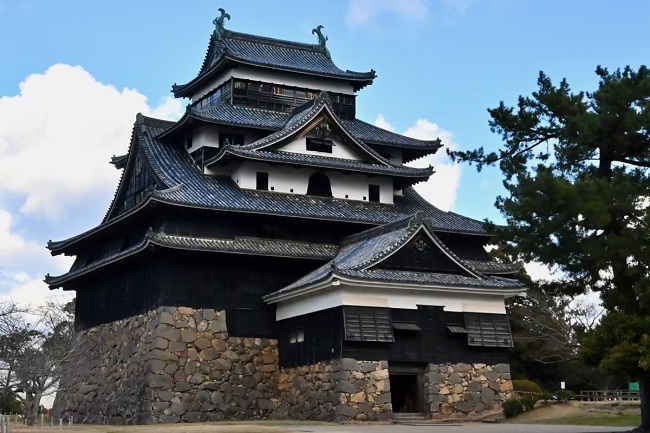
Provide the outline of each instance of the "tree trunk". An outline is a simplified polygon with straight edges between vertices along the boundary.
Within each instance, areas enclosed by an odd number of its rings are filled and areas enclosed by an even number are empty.
[[[36,425],[38,421],[38,418],[40,406],[40,401],[42,397],[42,393],[39,389],[39,391],[29,392],[26,393],[26,409],[25,414],[28,425]]]
[[[634,432],[642,433],[643,432],[650,432],[650,378],[644,378],[639,381],[640,388],[639,389],[639,394],[641,405],[641,424],[638,428],[634,429]]]

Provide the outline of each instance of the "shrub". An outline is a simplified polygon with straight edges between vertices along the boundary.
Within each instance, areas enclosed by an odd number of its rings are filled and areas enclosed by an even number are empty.
[[[517,399],[506,400],[503,404],[503,413],[506,418],[511,418],[520,414],[524,412],[525,408],[521,400]]]
[[[555,394],[560,402],[565,402],[571,399],[575,396],[574,392],[569,390],[557,390]]]
[[[539,396],[535,394],[530,394],[523,396],[520,400],[520,401],[525,410],[526,411],[530,411],[534,409],[536,403],[539,399]]]
[[[529,380],[512,380],[513,385],[513,389],[516,391],[528,393],[543,394],[543,392],[540,386],[534,382]]]
[[[545,392],[541,395],[541,399],[546,403],[554,399],[553,394],[549,392]]]

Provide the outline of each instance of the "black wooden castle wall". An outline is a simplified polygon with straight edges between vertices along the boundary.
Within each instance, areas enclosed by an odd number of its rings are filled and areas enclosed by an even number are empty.
[[[260,299],[264,295],[280,289],[321,265],[323,261],[307,260],[230,254],[187,252],[154,247],[154,249],[118,263],[108,270],[96,272],[92,277],[79,280],[74,287],[77,291],[76,314],[76,328],[85,328],[141,314],[162,305],[225,310],[229,332],[234,336],[247,337],[275,337],[275,307],[267,305]]]
[[[390,309],[393,322],[413,323],[418,325],[420,331],[406,331],[394,330],[394,342],[356,341],[345,341],[343,307],[337,307],[284,320],[277,322],[277,331],[279,339],[280,367],[285,368],[311,364],[340,357],[371,361],[384,360],[397,363],[478,363],[495,364],[508,362],[508,350],[504,348],[469,347],[466,334],[453,334],[446,328],[449,323],[462,323],[462,313],[444,312],[443,307],[427,306],[418,306],[418,310],[402,309]],[[301,329],[304,333],[304,342],[291,342],[291,336]]]

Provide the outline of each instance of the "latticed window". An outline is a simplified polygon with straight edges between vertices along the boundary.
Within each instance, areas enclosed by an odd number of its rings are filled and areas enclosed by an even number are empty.
[[[386,308],[356,307],[345,306],[344,313],[345,339],[349,341],[365,341],[394,342],[393,326],[391,318],[390,309]]]
[[[143,156],[139,153],[136,157],[135,166],[129,181],[124,198],[123,207],[123,212],[133,207],[142,201],[146,196],[155,186],[155,181],[146,166]]]
[[[469,346],[493,347],[513,347],[510,328],[507,316],[504,314],[493,314],[465,313],[465,328],[467,333],[468,343]]]

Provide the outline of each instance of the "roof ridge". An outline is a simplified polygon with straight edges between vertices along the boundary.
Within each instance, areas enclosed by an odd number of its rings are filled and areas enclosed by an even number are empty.
[[[222,32],[223,39],[235,39],[254,42],[269,45],[283,45],[288,47],[301,49],[308,51],[322,52],[318,44],[312,44],[304,42],[293,41],[285,39],[276,38],[235,31],[226,29]]]
[[[371,228],[355,234],[344,237],[340,243],[341,247],[353,244],[372,237],[377,236],[401,229],[409,225],[415,216],[422,212],[417,212],[417,213],[396,221]]]

